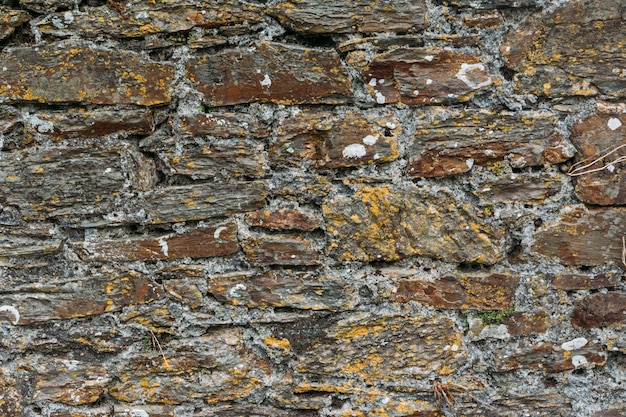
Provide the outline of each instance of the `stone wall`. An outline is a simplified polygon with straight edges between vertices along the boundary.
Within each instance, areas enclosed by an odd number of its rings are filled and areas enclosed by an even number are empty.
[[[622,0],[248,0],[0,0],[0,415],[62,417],[557,416],[626,416],[626,241],[626,3]]]

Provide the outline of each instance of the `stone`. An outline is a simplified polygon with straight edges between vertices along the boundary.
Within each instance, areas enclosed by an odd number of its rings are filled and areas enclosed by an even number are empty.
[[[626,270],[626,266],[622,262],[622,240],[626,226],[626,208],[608,208],[588,209],[576,206],[569,206],[562,210],[557,222],[545,223],[535,236],[535,243],[531,251],[548,256],[557,258],[562,264],[591,266],[613,264]]]
[[[191,338],[184,338],[162,343],[163,355],[159,352],[134,353],[118,370],[119,380],[109,388],[109,394],[118,401],[129,402],[141,401],[151,404],[180,404],[187,401],[197,399],[209,404],[232,401],[236,399],[241,401],[264,387],[270,376],[269,363],[252,349],[246,346],[243,331],[236,328],[211,329],[202,336]]]
[[[194,179],[220,179],[261,177],[267,172],[267,163],[262,143],[246,140],[229,139],[215,140],[204,140],[196,138],[183,138],[175,136],[163,138],[141,148],[147,151],[154,152],[157,156],[162,171],[171,176],[181,175],[190,177]]]
[[[468,101],[476,91],[484,90],[493,84],[493,80],[487,73],[479,55],[474,55],[444,49],[422,48],[400,48],[393,49],[376,56],[366,69],[362,70],[363,77],[372,96],[378,104],[402,103],[412,105],[430,105],[440,103],[452,103]]]
[[[67,8],[71,7],[75,5],[74,0],[19,0],[19,5],[29,10],[32,10],[39,13],[45,13],[50,12],[56,10],[60,8]]]
[[[548,391],[543,391],[545,392],[525,394],[505,393],[504,398],[494,400],[491,405],[484,414],[487,417],[517,417],[521,415],[530,415],[534,417],[553,417],[557,416],[562,417],[571,415],[572,408],[571,399],[560,393]]]
[[[534,369],[541,370],[545,372],[562,372],[573,369],[602,366],[606,363],[607,355],[603,347],[596,344],[590,344],[578,349],[571,350],[562,350],[557,345],[553,345],[549,343],[540,343],[540,344],[528,346],[523,345],[510,354],[509,348],[496,349],[493,356],[496,368],[500,371],[505,372],[517,369]]]
[[[31,224],[26,227],[3,227],[0,231],[0,263],[4,258],[15,257],[19,258],[33,256],[40,256],[53,253],[57,253],[61,250],[62,242],[60,239],[51,238],[54,232],[54,226],[51,224]]]
[[[487,311],[494,310],[503,310],[512,308],[519,277],[501,274],[476,274],[463,276],[445,276],[433,281],[428,281],[421,279],[404,279],[397,282],[396,289],[391,295],[390,299],[395,302],[402,302],[414,301],[438,308],[467,310],[467,309]]]
[[[300,166],[303,161],[312,161],[317,167],[334,168],[356,166],[365,164],[387,162],[398,158],[399,154],[397,137],[401,134],[402,130],[396,117],[392,115],[361,114],[354,112],[341,116],[322,111],[303,111],[282,121],[278,130],[278,140],[270,147],[270,157],[273,164],[286,164]]]
[[[596,205],[626,205],[626,136],[626,115],[624,111],[626,105],[622,104],[611,108],[599,108],[597,114],[591,116],[573,126],[571,140],[578,151],[576,160],[577,164],[572,166],[569,171],[569,175],[575,175],[575,191],[579,199],[586,203]],[[612,151],[615,152],[596,163],[590,163]]]
[[[442,0],[437,1],[449,5],[459,7],[469,7],[477,9],[511,8],[533,7],[537,5],[537,0],[516,0],[512,1],[508,0]]]
[[[189,77],[197,89],[204,94],[205,102],[210,106],[223,106],[260,101],[290,104],[339,104],[349,102],[352,96],[348,73],[343,66],[337,53],[331,49],[314,49],[262,41],[253,47],[228,49],[213,54],[191,59],[186,66]]]
[[[37,291],[37,287],[31,288],[28,292],[0,294],[0,305],[10,308],[11,316],[10,320],[19,325],[27,325],[44,322],[96,315],[118,311],[126,306],[149,303],[161,297],[162,289],[157,283],[135,271],[129,270],[112,270],[95,272],[87,278],[80,277],[61,279],[52,292],[46,287],[45,282],[40,282],[41,290]]]
[[[215,183],[165,187],[144,193],[142,196],[145,202],[142,206],[146,213],[149,223],[156,224],[197,220],[205,220],[217,217],[225,217],[237,213],[255,210],[261,207],[265,200],[267,193],[265,185],[261,182],[241,182],[239,183]]]
[[[502,323],[506,326],[509,335],[514,336],[523,335],[540,334],[545,332],[548,326],[547,319],[549,318],[545,312],[541,311],[542,312],[515,312],[509,317],[504,319]]]
[[[456,200],[454,196],[443,191],[431,196],[411,184],[400,186],[359,186],[353,196],[335,196],[326,200],[322,207],[329,239],[328,251],[340,261],[392,261],[416,255],[430,257],[448,262],[463,262],[493,264],[500,259],[505,251],[502,230],[482,223],[476,216],[476,208]]]
[[[306,410],[294,410],[296,409],[285,410],[265,405],[249,405],[226,404],[222,405],[219,405],[203,410],[199,413],[195,413],[193,417],[238,417],[242,416],[251,417],[316,417],[319,415],[316,411]]]
[[[595,412],[592,416],[593,417],[625,417],[626,415],[626,409],[622,405],[621,408],[609,409],[604,410]],[[620,407],[619,404],[618,407]]]
[[[163,282],[164,288],[170,298],[183,302],[186,305],[193,309],[199,308],[203,305],[204,299],[200,287],[202,286],[186,279],[182,278],[180,279],[169,279]]]
[[[507,35],[500,48],[507,66],[518,73],[515,80],[518,92],[527,93],[553,98],[571,95],[586,96],[600,94],[613,98],[626,96],[626,82],[624,70],[616,63],[626,58],[626,51],[622,46],[626,39],[624,24],[623,4],[621,0],[576,0],[561,5],[552,11],[547,11],[531,18]]]
[[[466,26],[472,28],[493,28],[502,26],[504,23],[504,19],[502,15],[499,11],[494,10],[490,10],[490,11],[478,13],[467,16],[464,17],[463,21]]]
[[[350,299],[350,292],[345,283],[335,277],[322,275],[315,273],[281,270],[256,273],[234,273],[209,276],[208,292],[221,302],[253,308],[285,307],[312,310],[340,310],[346,308]]]
[[[624,308],[626,301],[626,292],[617,292],[599,293],[593,294],[582,299],[574,303],[574,309],[571,318],[571,322],[575,327],[586,329],[611,326],[620,324],[626,322],[626,314],[624,314]]]
[[[255,117],[246,113],[224,112],[213,109],[213,113],[198,114],[183,116],[178,119],[170,118],[170,124],[176,133],[196,136],[209,135],[218,138],[252,138],[261,139],[270,135],[270,129],[264,124],[257,121]]]
[[[187,32],[195,27],[205,27],[209,28],[239,24],[244,22],[253,23],[258,22],[262,16],[257,12],[258,8],[239,1],[229,0],[221,0],[208,2],[197,0],[173,0],[149,2],[137,0],[122,3],[114,2],[121,6],[115,9],[111,2],[99,7],[84,7],[79,14],[71,11],[52,14],[46,23],[38,25],[42,34],[66,37],[75,34],[90,38],[105,35],[121,38],[132,38],[148,36],[152,34],[171,33],[173,37],[182,32]],[[186,41],[187,35],[183,34]]]
[[[24,23],[29,21],[31,17],[28,13],[22,10],[14,10],[4,6],[0,6],[0,40],[4,39],[10,36],[15,30]]]
[[[181,233],[173,233],[159,236],[130,238],[115,240],[100,240],[96,242],[85,241],[73,243],[72,247],[78,252],[80,258],[87,261],[109,261],[162,260],[189,258],[200,258],[233,255],[238,252],[237,227],[235,223],[230,222],[209,225],[197,228],[189,232]]]
[[[254,227],[261,227],[273,230],[290,230],[311,231],[320,228],[323,220],[321,215],[314,211],[302,209],[265,209],[252,212],[246,214],[244,219],[247,224]]]
[[[403,0],[390,3],[380,2],[373,3],[365,0],[351,1],[342,0],[333,2],[329,4],[321,4],[313,0],[283,0],[269,10],[269,14],[276,17],[284,25],[295,31],[310,34],[318,34],[388,32],[404,33],[424,29],[427,25],[427,6],[423,0],[415,1]]]
[[[292,266],[307,265],[318,265],[321,263],[318,251],[314,249],[313,244],[310,240],[299,236],[283,235],[258,235],[245,238],[242,240],[241,244],[247,260],[253,265],[288,265]]]
[[[9,417],[23,417],[22,398],[16,386],[15,378],[12,378],[8,368],[4,368],[0,368],[0,412],[2,416]]]
[[[621,277],[617,274],[610,274],[597,274],[593,275],[585,274],[559,274],[554,277],[552,281],[552,286],[555,288],[568,291],[575,290],[589,290],[614,287],[619,286],[621,282]]]
[[[370,385],[383,385],[401,388],[411,380],[419,379],[433,372],[442,375],[450,374],[467,359],[462,345],[461,334],[455,331],[453,322],[448,319],[427,319],[407,310],[406,314],[358,313],[342,318],[321,314],[314,319],[273,326],[273,336],[279,339],[287,339],[295,358],[294,369],[300,380],[332,386],[348,378]]]
[[[61,140],[79,138],[92,138],[103,137],[114,134],[131,135],[147,135],[153,131],[155,124],[153,113],[148,109],[104,109],[91,110],[79,109],[71,109],[67,111],[50,111],[38,112],[29,117],[25,126],[25,130],[28,134],[38,136],[42,135],[50,137],[56,140]]]
[[[135,53],[121,50],[112,50],[101,47],[95,48],[90,44],[80,41],[69,41],[40,45],[36,47],[6,47],[0,54],[0,61],[7,70],[0,72],[0,101],[19,103],[77,103],[107,105],[118,104],[131,104],[149,106],[165,104],[171,102],[170,86],[174,78],[174,68],[168,64],[162,64],[148,60]]]
[[[78,410],[74,409],[65,409],[55,407],[55,410],[50,412],[49,417],[140,417],[176,417],[175,411],[170,406],[142,405],[130,405],[132,406],[115,407],[107,406],[89,409],[88,410],[82,409]]]
[[[305,174],[300,172],[293,173],[287,172],[274,173],[271,178],[274,185],[272,191],[272,195],[279,196],[291,201],[296,201],[299,203],[310,203],[321,204],[324,197],[328,196],[332,189],[329,179],[325,176],[310,172]]]
[[[441,107],[433,107],[417,112],[417,126],[412,143],[407,152],[410,157],[406,173],[413,177],[437,177],[461,174],[472,170],[475,165],[484,165],[492,162],[506,160],[515,168],[542,165],[547,162],[554,163],[562,162],[572,157],[574,153],[570,145],[564,142],[556,130],[557,119],[556,114],[548,111],[519,111],[521,112],[458,109]]]
[[[57,219],[65,223],[77,223],[82,218],[105,214],[112,210],[119,197],[129,186],[136,190],[142,190],[152,186],[156,181],[156,172],[151,161],[131,147],[123,145],[115,145],[106,148],[97,146],[85,147],[57,147],[35,148],[2,155],[0,159],[0,200],[4,205],[17,207],[22,218],[26,220],[34,220]]]
[[[474,194],[483,200],[488,202],[495,203],[521,201],[541,203],[547,198],[551,197],[559,193],[562,188],[561,176],[548,174],[544,174],[540,176],[534,176],[513,174],[509,176],[499,178],[495,180],[488,180],[481,183],[480,188],[473,191]]]
[[[47,358],[36,362],[32,362],[28,360],[22,361],[18,364],[18,368],[21,372],[30,371],[35,373],[36,380],[33,401],[49,401],[72,405],[79,405],[95,403],[105,393],[107,385],[111,381],[111,377],[101,364],[61,358]]]

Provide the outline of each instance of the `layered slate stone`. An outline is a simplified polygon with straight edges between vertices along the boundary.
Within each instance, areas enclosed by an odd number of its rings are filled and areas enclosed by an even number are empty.
[[[624,314],[624,307],[626,304],[626,293],[619,291],[613,292],[593,294],[578,301],[574,305],[574,309],[571,319],[572,324],[576,327],[586,329],[619,325],[626,322],[626,314]]]
[[[106,35],[120,38],[127,37],[143,37],[151,34],[166,33],[178,33],[188,31],[195,27],[216,27],[240,24],[246,22],[253,24],[261,19],[258,8],[240,1],[232,0],[207,1],[193,0],[171,0],[154,2],[138,0],[120,3],[120,7],[114,8],[112,2],[100,7],[86,7],[79,13],[69,11],[52,14],[49,18],[48,23],[39,25],[39,29],[42,33],[58,36],[70,36],[77,33],[87,37],[95,37],[101,35]]]
[[[366,114],[351,112],[344,115],[335,115],[329,112],[314,110],[304,110],[282,121],[278,130],[278,140],[270,147],[270,157],[273,163],[286,164],[297,166],[308,160],[321,167],[336,168],[354,166],[377,162],[384,162],[396,159],[399,155],[397,137],[403,131],[395,115],[370,113]]]
[[[26,12],[22,10],[14,10],[4,6],[0,6],[0,40],[4,39],[11,35],[15,30],[15,29],[31,19],[31,16]]]
[[[252,273],[235,273],[210,276],[208,282],[208,292],[220,302],[252,308],[287,307],[310,310],[332,310],[345,309],[350,299],[350,292],[345,283],[335,277],[306,272],[273,270],[268,272]]]
[[[534,369],[541,370],[545,372],[561,372],[574,369],[603,366],[606,362],[607,358],[607,354],[604,348],[600,345],[593,343],[585,343],[583,346],[568,350],[562,349],[559,345],[555,345],[551,343],[541,343],[534,345],[524,344],[512,352],[508,349],[504,348],[496,350],[493,355],[496,368],[500,371],[511,371],[517,369]]]
[[[0,100],[14,102],[109,104],[132,104],[149,106],[167,103],[171,100],[170,86],[174,78],[174,68],[169,65],[150,61],[133,52],[107,49],[79,41],[43,44],[36,47],[7,47],[0,54],[3,70],[0,74]]]
[[[537,5],[537,0],[517,0],[513,1],[507,0],[444,0],[439,2],[459,7],[469,7],[479,9],[510,8],[532,7]]]
[[[474,165],[483,165],[496,161],[507,159],[513,167],[518,168],[541,165],[546,162],[555,163],[563,162],[573,156],[573,150],[569,144],[562,139],[556,130],[557,118],[555,114],[547,111],[497,112],[489,110],[470,110],[439,107],[432,107],[419,112],[417,116],[417,126],[413,140],[407,152],[410,157],[407,169],[407,175],[415,177],[436,177],[460,174],[470,171]]]
[[[571,140],[579,152],[576,165],[570,169],[570,173],[575,176],[575,190],[578,197],[586,203],[597,205],[626,205],[626,104],[613,104],[599,103],[597,113],[574,125]],[[597,158],[601,158],[598,162],[592,163]],[[607,153],[611,154],[603,158]]]
[[[375,57],[368,67],[362,71],[367,86],[378,104],[401,103],[412,105],[423,105],[440,103],[461,102],[468,101],[476,91],[482,90],[493,84],[492,79],[487,73],[480,55],[475,55],[443,49],[421,48],[396,48],[383,53]]]
[[[623,250],[622,240],[626,226],[626,209],[621,208],[589,209],[578,207],[570,207],[564,209],[558,223],[546,225],[536,235],[533,251],[549,256],[556,257],[565,265],[581,265],[592,266],[612,263],[622,268],[626,268],[622,262]]]
[[[74,0],[19,0],[19,5],[27,9],[35,11],[39,13],[45,13],[49,12],[54,11],[60,8],[69,8],[75,5]]]
[[[13,257],[17,258],[35,256],[40,256],[60,251],[62,244],[60,239],[52,237],[54,230],[54,225],[48,223],[40,224],[35,223],[24,227],[15,227],[3,226],[0,230],[0,263],[6,258]]]
[[[276,230],[291,230],[310,231],[321,227],[323,219],[319,213],[304,209],[265,209],[245,214],[245,222],[251,226],[261,227]]]
[[[68,223],[73,223],[87,216],[91,217],[111,211],[121,192],[131,187],[137,190],[141,190],[151,187],[156,181],[156,174],[153,163],[131,147],[123,146],[114,146],[106,148],[93,147],[85,148],[50,147],[41,149],[33,148],[22,152],[6,153],[0,161],[0,203],[5,206],[15,206],[25,220],[58,218]]]
[[[462,348],[461,334],[456,332],[452,321],[444,318],[437,319],[422,317],[408,311],[404,314],[358,313],[342,318],[323,315],[287,324],[274,326],[273,337],[286,340],[296,359],[294,369],[304,381],[320,383],[327,380],[326,385],[333,385],[332,381],[352,379],[370,385],[382,385],[402,387],[406,381],[424,377],[432,373],[451,374],[464,361],[466,354]]]
[[[623,46],[626,41],[625,17],[621,0],[602,1],[598,0],[576,0],[565,3],[551,12],[545,12],[527,22],[508,34],[501,47],[507,66],[518,73],[515,78],[517,91],[550,97],[561,97],[571,95],[580,95],[584,96],[600,94],[610,97],[626,97],[626,71],[618,63],[626,59],[626,51]]]
[[[326,227],[330,240],[329,249],[332,255],[343,261],[357,260],[362,261],[395,260],[417,255],[430,257],[449,262],[469,262],[492,264],[500,259],[505,251],[503,230],[482,223],[476,215],[476,208],[456,200],[451,194],[442,191],[432,195],[412,185],[397,186],[359,186],[353,196],[337,196],[327,200],[323,206]]]
[[[533,202],[543,202],[547,198],[556,195],[561,191],[562,185],[562,176],[547,173],[543,173],[539,176],[522,175],[515,174],[493,180],[488,180],[481,183],[479,188],[472,192],[484,201],[493,203],[498,202],[524,201]]]
[[[109,389],[109,394],[119,401],[170,404],[180,404],[187,401],[197,399],[209,404],[243,399],[265,386],[270,376],[268,361],[246,345],[242,329],[231,328],[227,329],[212,330],[200,337],[178,339],[163,345],[163,356],[160,352],[136,353],[129,357],[128,362],[121,364],[118,371],[120,380]]]
[[[198,90],[204,94],[206,103],[211,106],[221,106],[253,102],[275,102],[288,104],[311,103],[338,104],[350,101],[351,93],[349,76],[338,55],[333,49],[313,49],[271,42],[259,42],[253,47],[226,49],[214,54],[191,59],[187,65],[187,73]]]
[[[568,291],[575,290],[589,290],[614,287],[619,286],[621,282],[621,276],[618,274],[612,274],[606,273],[608,274],[562,274],[556,275],[552,281],[552,286],[555,288]]]
[[[4,368],[0,368],[0,414],[7,417],[19,417],[23,416],[22,401],[22,396],[17,388],[16,380],[11,375],[9,368],[2,367]]]
[[[136,134],[141,135],[149,134],[153,131],[155,123],[152,111],[144,108],[138,109],[112,109],[102,108],[93,110],[77,109],[70,109],[66,111],[51,111],[37,112],[29,117],[25,126],[25,130],[28,134],[49,136],[55,140],[61,140],[79,138],[91,138],[102,137],[116,133],[126,135]]]
[[[141,197],[143,201],[141,207],[145,212],[149,222],[155,224],[196,220],[204,220],[219,217],[224,217],[234,214],[259,209],[264,203],[267,193],[264,183],[260,182],[221,183],[198,184],[166,187],[143,193]]]
[[[50,412],[49,417],[135,417],[139,416],[146,417],[176,417],[176,413],[172,406],[146,405],[133,404],[122,407],[116,407],[112,415],[110,406],[103,406],[86,409],[66,408],[56,406],[53,411]]]
[[[310,240],[299,236],[289,235],[258,235],[246,238],[242,242],[242,247],[246,255],[246,259],[253,265],[289,265],[293,266],[310,265],[317,265],[321,263],[318,251],[314,249],[313,244]]]
[[[487,417],[516,417],[527,414],[536,417],[554,417],[556,416],[563,417],[571,414],[572,408],[571,399],[559,392],[548,390],[538,393],[525,394],[511,393],[506,393],[500,398],[491,403],[489,409],[483,414]]]
[[[396,285],[396,290],[391,294],[390,300],[398,302],[416,301],[436,308],[484,310],[502,310],[512,308],[519,277],[501,274],[475,274],[463,276],[444,276],[432,282],[417,278],[401,279]]]
[[[19,325],[26,325],[54,320],[59,320],[96,315],[120,310],[125,306],[149,303],[161,297],[162,291],[161,287],[150,279],[135,271],[104,270],[100,272],[95,272],[87,278],[79,277],[59,280],[55,287],[55,292],[50,293],[50,287],[43,283],[28,291],[0,295],[0,305],[11,307],[12,321]]]
[[[100,240],[96,242],[85,241],[80,243],[75,243],[73,246],[83,260],[92,261],[123,261],[146,260],[157,260],[212,257],[230,255],[238,252],[239,248],[237,238],[237,227],[235,223],[230,222],[210,225],[179,234],[175,233],[165,235],[141,237],[113,240]]]
[[[394,31],[392,32],[403,33],[425,28],[427,9],[424,0],[415,1],[405,0],[392,2],[359,0],[355,1],[340,0],[329,3],[321,3],[314,0],[288,0],[279,2],[276,6],[269,10],[269,14],[277,17],[281,23],[294,31],[313,34],[338,33],[349,33],[358,32],[365,33]]]
[[[261,139],[270,135],[270,129],[264,124],[260,122],[253,116],[247,113],[225,112],[216,112],[210,113],[202,113],[191,115],[182,116],[179,118],[170,118],[170,124],[176,133],[196,136],[209,135],[218,138],[252,138]]]

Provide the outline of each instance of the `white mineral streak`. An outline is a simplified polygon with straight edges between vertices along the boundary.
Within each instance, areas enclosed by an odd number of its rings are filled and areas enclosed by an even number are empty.
[[[7,305],[2,305],[4,306],[0,306],[0,312],[4,311],[9,313],[13,315],[14,316],[13,325],[17,325],[20,319],[20,315],[19,311],[15,307]]]
[[[343,149],[342,154],[344,158],[358,158],[362,157],[366,155],[366,149],[364,145],[360,144],[352,144],[347,146]]]

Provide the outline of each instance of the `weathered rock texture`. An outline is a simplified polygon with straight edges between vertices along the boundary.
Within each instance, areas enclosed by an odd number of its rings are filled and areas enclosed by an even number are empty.
[[[626,7],[621,0],[361,0],[355,1],[261,0],[3,0],[0,9],[0,417],[275,417],[626,416],[626,283]]]

